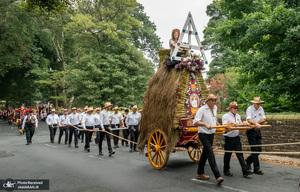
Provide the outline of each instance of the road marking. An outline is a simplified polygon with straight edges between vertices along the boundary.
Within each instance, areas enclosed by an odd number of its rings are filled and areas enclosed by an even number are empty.
[[[103,158],[92,156],[94,155],[89,155],[89,157],[98,159],[103,160],[105,160]]]
[[[57,148],[57,146],[50,145],[48,144],[43,144],[46,146],[53,148]]]
[[[223,185],[221,185],[221,187],[231,190],[241,192],[248,192],[248,191],[240,189],[227,186]],[[195,181],[208,184],[212,185],[216,185],[217,184],[212,182],[196,179],[194,178],[190,180]]]

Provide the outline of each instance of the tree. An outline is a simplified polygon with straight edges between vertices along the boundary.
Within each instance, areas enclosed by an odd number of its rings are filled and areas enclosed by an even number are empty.
[[[240,70],[239,72],[243,74],[239,80],[241,83],[248,82],[251,89],[255,90],[257,94],[271,95],[276,102],[282,98],[288,98],[297,105],[287,110],[294,111],[300,110],[299,104],[300,92],[298,88],[300,84],[299,77],[300,73],[299,62],[299,58],[300,46],[299,42],[300,36],[300,26],[299,5],[293,1],[262,0],[258,1],[248,1],[220,0],[213,3],[218,4],[222,13],[228,15],[228,18],[221,19],[217,26],[216,25],[206,30],[211,32],[213,42],[221,47],[224,47],[237,53],[234,63]]]

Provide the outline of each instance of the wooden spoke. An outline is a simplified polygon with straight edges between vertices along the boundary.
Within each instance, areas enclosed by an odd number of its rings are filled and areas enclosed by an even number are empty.
[[[195,146],[196,147],[192,146],[188,147],[188,154],[193,161],[197,163],[199,162],[201,153],[200,146],[201,145],[199,145]]]

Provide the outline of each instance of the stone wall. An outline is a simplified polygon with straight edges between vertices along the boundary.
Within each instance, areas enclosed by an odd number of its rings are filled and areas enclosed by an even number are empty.
[[[273,126],[270,128],[261,128],[262,140],[262,144],[266,144],[285,143],[300,142],[300,115],[266,115],[267,123]],[[300,152],[300,145],[282,145],[284,146],[279,146],[263,147],[263,151],[288,152],[296,151]],[[223,148],[224,142],[224,138],[221,134],[215,139],[215,145],[219,147]],[[241,132],[240,135],[242,144],[249,144],[245,132]],[[218,115],[218,121],[221,123],[222,114]],[[251,150],[247,147],[244,147],[243,150],[247,151]],[[241,114],[242,120],[245,120],[246,116]],[[300,155],[291,155],[294,157],[300,158]]]

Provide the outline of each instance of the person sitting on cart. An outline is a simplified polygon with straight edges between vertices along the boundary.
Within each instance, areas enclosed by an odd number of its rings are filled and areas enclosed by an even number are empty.
[[[237,102],[231,102],[227,108],[225,109],[230,111],[229,112],[223,115],[222,118],[222,124],[225,125],[239,126],[239,124],[242,124],[247,125],[246,121],[242,122],[240,115],[236,113],[240,107],[241,106],[238,106]],[[242,151],[242,146],[239,135],[239,130],[233,130],[226,132],[224,135],[225,141],[224,150],[235,151]],[[225,153],[224,156],[224,165],[223,169],[224,175],[229,176],[233,176],[233,175],[230,171],[230,161],[232,153]],[[236,153],[236,155],[242,168],[243,176],[246,177],[251,173],[250,169],[249,171],[248,169],[242,153]]]
[[[199,138],[203,146],[203,151],[200,158],[198,166],[197,177],[197,179],[206,180],[210,178],[207,174],[205,176],[204,167],[208,158],[209,164],[218,184],[220,184],[224,181],[221,175],[217,166],[214,153],[212,147],[214,136],[216,129],[211,127],[213,126],[220,125],[217,121],[217,115],[216,96],[212,94],[209,94],[206,100],[206,104],[200,108],[197,112],[193,121],[194,126],[195,125],[199,127],[198,128]]]

